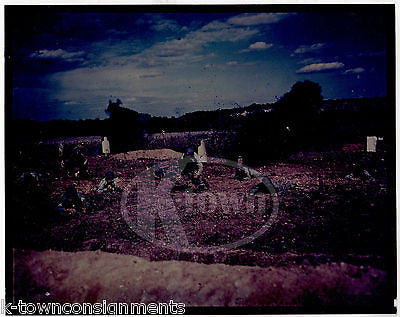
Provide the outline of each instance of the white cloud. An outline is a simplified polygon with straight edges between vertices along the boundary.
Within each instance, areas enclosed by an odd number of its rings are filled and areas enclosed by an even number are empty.
[[[134,102],[138,99],[136,97],[130,96],[129,97],[125,97],[124,100],[124,102],[128,102],[126,103],[133,102]]]
[[[244,49],[239,51],[240,53],[247,52],[255,50],[265,50],[270,48],[274,45],[270,43],[268,44],[264,42],[256,42],[252,44],[246,49]]]
[[[294,54],[301,54],[318,51],[319,50],[326,46],[326,44],[324,43],[314,43],[316,44],[308,45],[302,45],[297,48],[294,52]]]
[[[285,13],[259,13],[255,14],[245,13],[246,14],[242,14],[229,18],[227,21],[227,23],[235,25],[245,26],[249,26],[262,24],[266,24],[275,23],[290,15],[291,14]]]
[[[65,100],[64,105],[74,105],[79,104],[75,101],[66,101]]]
[[[82,61],[85,59],[82,57],[85,53],[83,51],[75,52],[69,52],[62,49],[53,50],[49,50],[45,49],[44,50],[40,50],[36,51],[30,55],[31,58],[36,59],[62,59],[69,62],[78,61]]]
[[[89,98],[86,92],[91,91],[91,96],[97,100],[107,99],[110,94],[117,95],[124,101],[124,97],[136,97],[132,102],[143,107],[150,107],[150,100],[161,109],[161,105],[182,104],[183,100],[191,99],[196,100],[196,107],[205,107],[215,103],[216,91],[209,86],[215,84],[215,72],[205,71],[199,71],[200,66],[194,64],[200,62],[205,65],[203,69],[219,70],[230,67],[247,67],[251,63],[243,63],[231,59],[225,60],[225,63],[213,64],[212,56],[216,57],[215,51],[210,50],[209,44],[213,43],[228,42],[232,43],[248,39],[259,32],[258,28],[237,26],[219,21],[213,21],[208,24],[195,30],[189,32],[178,39],[168,39],[145,48],[140,43],[134,44],[115,42],[115,48],[110,49],[111,45],[104,45],[102,41],[98,47],[98,51],[102,53],[101,63],[53,74],[49,80],[55,83],[58,88],[54,93],[58,99],[67,100],[73,100],[77,98]],[[223,80],[217,79],[222,89],[230,90]],[[63,51],[51,54],[65,57],[67,52]],[[265,45],[258,43],[253,48],[265,49]],[[119,54],[121,45],[126,49],[123,54]],[[142,108],[146,112],[151,112],[150,108]],[[51,55],[47,51],[41,55]],[[133,53],[128,54],[130,46]],[[153,20],[150,25],[156,25]],[[186,88],[190,85],[190,89]]]
[[[202,54],[201,52],[204,46],[209,43],[228,42],[236,42],[250,37],[258,33],[259,30],[252,28],[234,27],[228,24],[217,21],[213,21],[198,30],[190,32],[180,39],[169,40],[164,42],[158,43],[136,55],[129,57],[134,63],[140,61],[141,64],[150,66],[152,64],[159,66],[166,64],[175,64],[188,63],[202,60],[207,56]]]
[[[228,28],[230,27],[230,25],[224,22],[218,21],[220,20],[216,20],[209,23],[202,27],[202,30],[205,31],[214,30],[218,30]]]
[[[237,27],[233,27],[229,25],[215,29],[211,29],[207,25],[197,31],[192,32],[188,34],[187,38],[191,40],[203,42],[216,42],[225,41],[234,42],[245,39],[254,35],[260,32],[256,29]],[[213,22],[209,23],[212,24]]]
[[[296,73],[310,73],[321,72],[330,71],[343,68],[344,64],[340,62],[332,62],[328,63],[321,63],[311,64],[303,67],[296,71]]]
[[[263,50],[263,49],[267,49],[273,46],[273,44],[268,44],[264,42],[256,42],[252,44],[249,47],[249,49],[253,50],[252,49],[256,50],[260,49]]]
[[[306,59],[299,61],[298,64],[301,64],[305,65],[310,64],[321,63],[321,59],[315,58],[306,58]]]
[[[176,21],[172,20],[160,20],[155,22],[155,24],[151,26],[152,29],[159,32],[164,31],[168,31],[175,32],[180,30],[181,29],[179,25]]]
[[[179,40],[175,39],[169,41],[156,44],[144,52],[153,55],[160,57],[164,57],[177,56],[183,55],[187,52],[191,52],[199,47],[199,43],[187,39],[183,39]]]
[[[256,28],[236,26],[219,20],[214,20],[198,29],[190,31],[178,38],[168,39],[162,42],[157,42],[153,46],[143,49],[143,43],[140,41],[135,41],[131,39],[125,41],[111,42],[104,41],[91,44],[94,48],[93,51],[99,52],[101,58],[98,58],[94,61],[90,59],[86,62],[82,59],[93,54],[89,54],[84,56],[84,52],[69,52],[60,49],[52,51],[50,50],[44,50],[36,52],[31,55],[32,58],[43,59],[55,58],[64,59],[68,61],[82,61],[84,66],[120,66],[135,65],[138,69],[147,68],[157,68],[157,70],[166,66],[177,66],[204,60],[212,56],[210,52],[205,53],[203,50],[209,43],[234,42],[250,38],[260,31]],[[159,30],[172,30],[176,28],[183,30],[174,20],[156,19],[153,15],[150,20],[149,18],[139,22],[148,24],[151,28]],[[109,49],[112,46],[120,49]]]
[[[356,67],[358,68],[349,69],[343,72],[343,74],[357,74],[361,73],[365,71],[365,69],[361,67]]]

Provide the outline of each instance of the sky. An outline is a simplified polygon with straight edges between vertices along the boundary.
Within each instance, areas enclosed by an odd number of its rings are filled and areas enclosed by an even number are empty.
[[[297,81],[310,80],[321,85],[323,98],[329,99],[386,96],[386,73],[388,34],[387,18],[379,6],[373,10],[358,10],[353,6],[348,10],[310,10],[306,12],[287,11],[269,12],[265,6],[255,12],[246,12],[246,7],[229,10],[229,6],[223,11],[197,12],[186,7],[178,12],[148,12],[130,7],[125,10],[104,10],[88,12],[87,8],[79,13],[79,6],[69,11],[58,8],[56,12],[37,8],[22,9],[14,8],[6,13],[7,59],[11,61],[12,97],[12,117],[45,121],[56,119],[103,119],[109,117],[105,111],[109,100],[121,99],[124,107],[157,116],[179,116],[192,111],[245,106],[255,103],[272,103],[289,90]]]

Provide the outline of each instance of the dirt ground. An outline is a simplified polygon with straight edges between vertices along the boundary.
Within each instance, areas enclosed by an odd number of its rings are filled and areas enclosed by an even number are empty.
[[[354,305],[368,305],[371,300],[375,301],[381,284],[385,283],[386,273],[368,266],[363,268],[345,263],[331,263],[314,266],[310,265],[291,267],[269,267],[265,268],[242,266],[230,266],[222,264],[207,265],[182,261],[170,261],[152,262],[139,257],[114,254],[98,251],[92,252],[88,251],[71,253],[56,251],[32,252],[19,252],[15,253],[16,273],[29,275],[28,283],[18,286],[19,292],[33,296],[33,301],[81,303],[88,302],[92,303],[104,300],[108,302],[143,303],[162,302],[167,303],[171,300],[190,306],[257,306],[261,305],[276,306],[339,305],[351,298]],[[36,292],[39,287],[42,292]]]
[[[311,158],[304,154],[291,161],[267,164],[254,168],[270,178],[278,194],[279,207],[269,227],[260,237],[234,248],[222,249],[212,252],[181,251],[168,247],[171,239],[170,233],[164,227],[166,219],[155,217],[155,244],[136,233],[130,226],[121,210],[123,190],[152,166],[164,165],[178,157],[177,152],[166,150],[160,161],[154,153],[120,154],[108,157],[88,156],[90,176],[86,179],[78,179],[58,169],[50,151],[42,163],[29,169],[29,162],[22,167],[17,165],[12,172],[16,175],[28,170],[40,173],[38,189],[25,193],[16,182],[12,188],[12,246],[15,250],[15,297],[33,300],[46,300],[42,294],[49,292],[54,300],[95,301],[104,298],[122,300],[127,293],[129,300],[144,300],[143,294],[151,291],[145,301],[158,301],[171,296],[193,306],[302,306],[313,304],[353,306],[378,305],[392,295],[394,230],[394,189],[388,185],[388,169],[385,162],[385,153],[322,153]],[[254,208],[246,208],[246,193],[259,182],[256,178],[240,182],[233,178],[234,168],[212,161],[205,164],[203,174],[210,187],[206,192],[177,192],[170,195],[176,210],[176,216],[190,246],[204,248],[225,245],[247,237],[262,227],[272,215],[272,194],[263,194],[250,202],[260,206],[265,203],[266,212],[254,212]],[[66,187],[74,183],[79,192],[86,196],[90,206],[87,213],[68,216],[59,215],[55,209]],[[122,191],[99,193],[93,191],[108,170],[113,170],[118,178]],[[157,213],[160,206],[154,203],[169,184],[157,184],[151,179],[152,189],[145,193],[147,212]],[[353,161],[359,162],[374,178],[346,177],[352,172]],[[130,215],[133,220],[140,216],[135,206],[135,190],[127,199],[127,204],[133,208]],[[45,271],[49,266],[62,273],[59,280]],[[207,196],[216,198],[212,209],[204,202]],[[133,275],[140,275],[139,281],[133,282]],[[77,284],[86,290],[76,292]],[[116,285],[111,282],[114,278],[121,279]],[[225,207],[232,205],[232,196],[237,207]],[[117,287],[130,283],[127,289]],[[187,286],[180,288],[176,280]],[[127,263],[137,262],[128,268]],[[58,253],[52,250],[71,252]]]

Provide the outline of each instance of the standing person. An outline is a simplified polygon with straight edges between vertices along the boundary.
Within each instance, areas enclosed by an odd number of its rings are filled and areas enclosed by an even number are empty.
[[[162,130],[161,133],[164,146],[165,148],[166,146],[166,139],[165,130]]]
[[[88,177],[88,161],[82,152],[83,144],[84,143],[80,143],[77,147],[74,148],[71,159],[72,161],[73,168],[78,171],[74,172],[75,177],[84,178]]]
[[[61,163],[61,167],[66,169],[67,174],[82,178],[88,176],[88,161],[82,153],[81,149],[83,148],[83,143],[81,143],[76,146],[70,151],[64,151],[63,156]]]
[[[59,160],[63,160],[62,159],[64,155],[64,145],[63,143],[59,143],[57,149],[57,156]]]
[[[58,169],[59,175],[60,177],[62,174],[62,172],[65,166],[64,157],[65,156],[64,151],[64,145],[63,143],[59,143],[57,147],[56,161]]]

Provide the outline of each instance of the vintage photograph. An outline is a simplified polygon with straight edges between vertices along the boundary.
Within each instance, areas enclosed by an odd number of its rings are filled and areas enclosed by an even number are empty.
[[[396,206],[395,151],[396,147],[395,98],[395,5],[296,5],[58,5],[5,5],[5,271],[6,289],[1,312],[8,314],[60,315],[223,314],[325,314],[329,313],[396,314]]]

